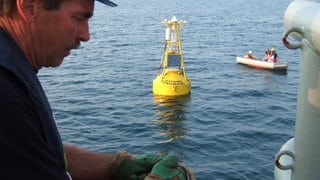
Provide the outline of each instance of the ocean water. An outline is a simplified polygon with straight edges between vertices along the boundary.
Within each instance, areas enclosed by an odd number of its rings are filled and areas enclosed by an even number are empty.
[[[237,179],[264,180],[273,179],[274,157],[284,143],[294,135],[294,130],[299,72],[300,52],[286,49],[281,42],[282,35],[285,30],[283,23],[284,13],[291,0],[271,0],[267,1],[249,0],[216,0],[212,1],[200,0],[195,1],[187,0],[146,0],[132,1],[114,0],[119,6],[115,8],[106,7],[97,1],[94,16],[90,21],[91,41],[82,44],[80,50],[74,50],[58,68],[44,68],[38,74],[52,107],[63,140],[94,151],[113,152],[124,150],[137,154],[148,153],[172,153],[177,155],[183,163],[190,167],[198,180],[225,179]],[[190,96],[175,98],[157,98],[152,95],[152,81],[155,77],[163,54],[165,27],[160,21],[170,19],[174,16],[187,22],[181,33],[186,70],[189,77],[192,81],[192,88]],[[276,47],[280,60],[290,63],[287,73],[277,73],[245,67],[236,63],[236,56],[244,55],[250,49],[255,55],[262,58],[266,47]]]

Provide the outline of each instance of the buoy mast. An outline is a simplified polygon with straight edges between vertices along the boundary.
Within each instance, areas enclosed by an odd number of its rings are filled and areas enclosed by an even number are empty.
[[[182,56],[181,64],[180,64],[183,69],[184,65],[184,62],[182,50],[182,45],[180,39],[180,31],[182,27],[186,24],[186,21],[180,20],[179,22],[176,17],[177,16],[173,16],[171,20],[172,21],[169,21],[166,19],[161,22],[166,26],[166,30],[165,39],[166,40],[165,44],[164,53],[165,51],[165,56],[169,53],[173,53],[178,54]],[[168,66],[167,62],[164,62],[163,66],[166,67]]]

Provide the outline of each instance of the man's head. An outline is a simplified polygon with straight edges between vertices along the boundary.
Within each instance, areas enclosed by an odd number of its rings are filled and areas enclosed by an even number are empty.
[[[79,47],[80,43],[81,42],[90,40],[89,27],[89,19],[93,15],[94,5],[94,0],[11,0],[0,0],[0,26],[8,32],[22,50],[34,69],[39,69],[42,67],[52,67],[59,66],[65,57],[69,55],[71,50]],[[107,3],[112,3],[109,1],[103,0],[99,0],[100,2]]]
[[[17,1],[15,0],[0,0],[0,16],[12,16],[12,15],[16,10],[16,5]],[[61,3],[68,0],[41,0],[43,1],[43,5],[46,10],[50,10],[57,9],[59,8]],[[118,5],[108,0],[96,0],[107,5],[113,7],[114,7]]]

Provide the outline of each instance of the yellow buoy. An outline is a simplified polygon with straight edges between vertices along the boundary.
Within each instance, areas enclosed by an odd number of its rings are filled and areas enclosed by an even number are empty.
[[[186,22],[181,20],[178,22],[175,16],[170,21],[166,20],[162,21],[162,22],[166,27],[165,45],[163,58],[158,72],[156,77],[153,81],[153,92],[155,95],[170,96],[177,96],[186,95],[190,93],[191,89],[191,82],[187,75],[185,71],[184,62],[181,43],[180,38],[180,28],[186,24]]]

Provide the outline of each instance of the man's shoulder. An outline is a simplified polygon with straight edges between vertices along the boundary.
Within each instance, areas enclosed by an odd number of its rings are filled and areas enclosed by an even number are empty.
[[[26,89],[22,82],[19,80],[15,74],[8,70],[0,67],[0,103],[17,103],[21,102],[22,96],[23,98],[26,92]]]

